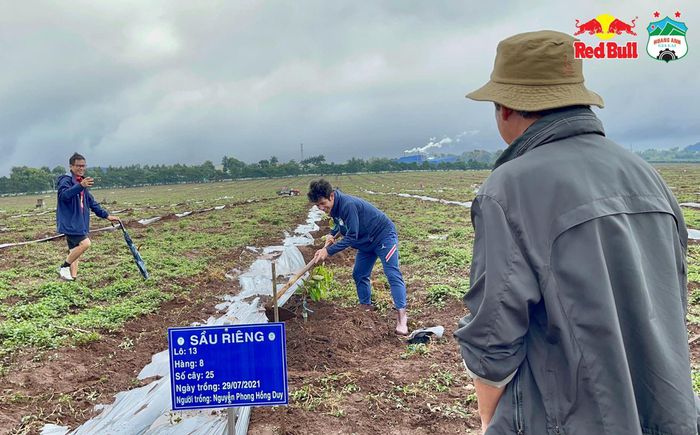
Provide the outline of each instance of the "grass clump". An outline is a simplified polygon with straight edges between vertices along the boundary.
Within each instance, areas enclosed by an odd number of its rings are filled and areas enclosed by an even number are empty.
[[[441,284],[430,286],[427,290],[427,298],[428,302],[434,305],[439,307],[443,307],[450,299],[460,299],[464,296],[464,292],[461,289],[452,287],[448,285]]]

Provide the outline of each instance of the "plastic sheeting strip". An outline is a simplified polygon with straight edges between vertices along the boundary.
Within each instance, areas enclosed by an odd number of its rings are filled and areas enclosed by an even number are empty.
[[[414,198],[430,202],[436,202],[447,205],[454,205],[461,206],[466,208],[470,208],[472,204],[472,201],[464,202],[454,201],[437,198],[426,196],[409,194],[405,193],[393,193],[375,192],[370,190],[366,190],[363,192],[373,195],[393,195],[406,198]]]
[[[176,412],[181,418],[177,423],[172,417],[170,391],[169,352],[165,350],[153,356],[151,362],[139,374],[137,379],[160,378],[145,386],[117,394],[113,404],[95,407],[102,413],[70,432],[68,428],[54,425],[46,425],[41,433],[45,435],[79,435],[100,433],[158,435],[162,434],[181,435],[218,435],[225,432],[227,422],[225,409],[213,412],[209,410]],[[268,322],[262,304],[262,296],[272,295],[271,267],[266,255],[273,252],[283,252],[276,260],[276,271],[278,275],[290,276],[304,266],[304,259],[296,245],[285,243],[281,246],[270,246],[263,249],[261,255],[239,279],[242,288],[237,296],[224,296],[226,303],[217,305],[217,309],[227,311],[218,318],[211,317],[206,321],[207,325],[258,323]],[[306,224],[298,226],[293,238],[302,238],[305,243],[313,243],[313,239],[308,233],[319,229],[316,223],[324,214],[314,206],[309,213]],[[247,432],[251,411],[251,407],[240,407],[238,413],[236,433],[243,434]],[[294,293],[297,282],[279,301],[282,306]]]
[[[213,211],[217,211],[232,207],[235,205],[241,205],[278,199],[278,197],[272,197],[270,198],[247,200],[243,202],[225,205],[221,205],[209,208],[172,214],[141,219],[137,221],[141,225],[146,226],[171,216],[178,218],[182,218],[197,213],[203,213]],[[30,241],[10,243],[0,244],[0,249],[25,245],[34,243],[38,243],[53,240],[64,236],[64,234],[57,234],[57,235]],[[114,229],[110,227],[96,229],[89,232],[94,233]],[[37,216],[42,214],[28,215],[25,216]],[[122,212],[125,210],[121,210],[118,212]]]
[[[0,249],[19,246],[49,241],[64,237],[64,234],[59,234],[47,237],[40,239],[29,241],[24,242],[10,243],[0,244]],[[116,229],[115,227],[103,227],[103,228],[92,230],[91,229],[90,234],[107,231],[112,231]]]

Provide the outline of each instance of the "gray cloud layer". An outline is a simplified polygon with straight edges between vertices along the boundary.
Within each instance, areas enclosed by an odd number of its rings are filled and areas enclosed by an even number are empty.
[[[654,9],[670,15],[676,10],[659,9],[657,2],[619,1],[612,7],[604,1],[582,4],[537,2],[399,1],[159,1],[65,2],[0,0],[0,175],[7,174],[12,165],[53,166],[63,163],[75,149],[85,154],[92,165],[143,163],[199,163],[208,159],[218,163],[224,154],[252,162],[274,155],[283,160],[299,157],[299,142],[305,143],[305,155],[324,154],[331,160],[342,161],[350,157],[391,156],[469,131],[461,140],[446,144],[445,149],[454,152],[475,147],[493,149],[503,146],[495,128],[491,106],[464,100],[464,94],[488,81],[497,42],[514,33],[544,28],[573,33],[575,19],[586,20],[603,13],[637,20],[640,48],[646,44],[646,26]],[[700,89],[696,76],[700,63],[694,47],[699,47],[698,2],[686,1],[675,5],[688,26],[689,55],[671,65],[653,61],[642,52],[639,60],[586,62],[587,85],[605,97],[607,108],[599,112],[611,137],[624,145],[638,147],[684,145],[700,141],[700,128],[695,115]]]

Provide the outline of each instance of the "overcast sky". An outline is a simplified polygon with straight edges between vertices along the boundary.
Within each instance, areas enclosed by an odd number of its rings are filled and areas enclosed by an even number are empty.
[[[168,163],[199,164],[208,159],[218,165],[225,154],[251,163],[274,155],[283,161],[300,158],[300,142],[306,157],[319,154],[339,163],[351,157],[395,157],[408,150],[424,147],[454,153],[477,148],[492,150],[504,148],[494,124],[492,105],[466,100],[463,95],[488,81],[498,41],[513,34],[546,28],[573,34],[576,18],[583,22],[606,12],[628,23],[635,17],[641,57],[635,60],[593,60],[583,63],[587,86],[603,96],[607,108],[598,111],[609,137],[629,148],[684,146],[700,141],[698,106],[700,99],[700,2],[693,0],[673,2],[647,1],[488,1],[366,0],[223,1],[75,0],[68,1],[0,0],[0,175],[7,175],[12,166],[67,166],[67,157],[76,150],[87,156],[89,166]],[[647,27],[655,10],[672,17],[677,10],[688,27],[688,56],[666,65],[646,55]],[[581,35],[585,43],[598,44],[595,36]]]

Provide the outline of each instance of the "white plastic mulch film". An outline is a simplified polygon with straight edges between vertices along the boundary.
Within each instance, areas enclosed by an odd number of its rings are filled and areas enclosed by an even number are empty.
[[[226,409],[183,411],[171,412],[171,397],[169,373],[169,352],[165,350],[152,357],[152,362],[142,369],[138,376],[140,380],[156,377],[160,378],[142,387],[116,394],[114,403],[104,406],[98,405],[97,410],[103,410],[100,414],[72,431],[65,427],[49,424],[42,429],[42,435],[134,434],[153,435],[157,434],[186,435],[195,434],[204,435],[224,433],[227,423]],[[271,264],[267,257],[272,253],[277,253],[275,274],[290,277],[297,271],[304,267],[305,263],[298,246],[314,244],[310,233],[319,229],[316,223],[324,214],[314,206],[310,211],[306,223],[298,226],[293,235],[287,235],[282,245],[263,248],[261,257],[254,261],[248,270],[238,276],[241,290],[237,296],[226,295],[222,303],[215,308],[224,313],[218,317],[211,317],[207,320],[206,325],[263,323],[267,322],[260,296],[272,295]],[[246,433],[250,416],[250,407],[235,408],[238,413],[237,433]],[[294,292],[296,286],[300,285],[302,279],[288,290],[280,301],[281,306]]]
[[[467,208],[470,208],[472,203],[471,201],[464,202],[448,200],[421,195],[419,195],[404,193],[392,193],[378,192],[367,190],[364,192],[371,195],[393,195],[406,198],[413,198],[418,199],[424,201],[433,202],[437,202],[442,204],[451,205],[455,205]]]

